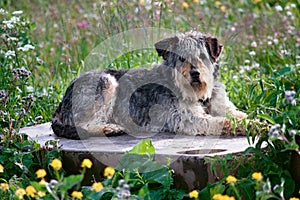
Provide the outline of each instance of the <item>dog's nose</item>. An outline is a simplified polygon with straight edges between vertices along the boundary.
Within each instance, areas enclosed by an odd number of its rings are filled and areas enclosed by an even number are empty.
[[[190,76],[193,78],[199,78],[200,72],[193,70],[190,71]]]

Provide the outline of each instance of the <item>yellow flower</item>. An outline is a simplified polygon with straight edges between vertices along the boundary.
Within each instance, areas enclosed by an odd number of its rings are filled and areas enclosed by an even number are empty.
[[[299,200],[299,198],[293,197],[292,197],[288,200]]]
[[[183,1],[182,6],[185,10],[186,9],[189,7],[188,3],[184,2]]]
[[[94,184],[93,182],[92,189],[94,191],[99,192],[103,187],[103,186],[101,182],[95,182]]]
[[[47,185],[48,183],[49,182],[45,181],[45,179],[40,179],[42,180],[38,183],[41,185]]]
[[[73,191],[71,195],[73,198],[81,199],[83,196],[82,192],[77,191]]]
[[[253,0],[253,3],[256,4],[262,1],[263,0]]]
[[[115,172],[115,169],[111,167],[106,167],[104,171],[104,176],[108,178],[112,178]]]
[[[194,190],[189,193],[189,198],[198,198],[199,194],[197,190]]]
[[[1,190],[5,191],[9,189],[9,184],[7,183],[1,183],[0,186]]]
[[[15,195],[20,199],[24,199],[23,198],[26,193],[26,192],[23,188],[19,188],[15,191]]]
[[[28,186],[27,185],[26,190],[27,195],[31,196],[33,198],[35,196],[36,190],[33,186]]]
[[[227,195],[216,194],[213,196],[213,200],[235,200],[235,199],[232,195],[231,197]]]
[[[139,0],[139,5],[144,6],[145,4],[145,0]]]
[[[220,10],[223,12],[227,11],[226,10],[226,5],[225,7],[224,5],[220,7]]]
[[[85,168],[83,167],[91,168],[93,164],[90,159],[84,159],[81,164],[81,167]]]
[[[3,165],[0,164],[0,173],[3,173],[4,172],[4,168]]]
[[[199,0],[193,0],[194,3],[199,3],[201,1]]]
[[[229,183],[234,183],[238,180],[233,176],[229,175],[226,179],[226,182]]]
[[[221,6],[221,2],[220,1],[216,1],[215,4],[215,6],[219,8]]]
[[[37,178],[44,178],[47,174],[45,170],[44,169],[40,169],[36,171]]]
[[[261,181],[263,177],[261,172],[255,172],[252,174],[252,178],[258,181]]]
[[[56,159],[53,159],[50,165],[56,170],[60,170],[62,167],[62,163],[59,159],[55,158]]]
[[[37,195],[40,197],[42,197],[46,196],[46,193],[41,191],[38,191]]]

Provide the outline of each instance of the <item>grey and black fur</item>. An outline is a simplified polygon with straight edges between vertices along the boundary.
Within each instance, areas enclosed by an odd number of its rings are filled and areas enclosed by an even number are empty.
[[[53,115],[52,126],[54,133],[58,136],[74,139],[105,135],[111,136],[121,134],[125,132],[130,134],[148,132],[170,132],[191,135],[219,135],[227,122],[226,113],[238,118],[244,118],[245,114],[237,110],[227,97],[224,85],[218,81],[219,71],[218,59],[222,51],[222,47],[217,38],[192,31],[184,34],[179,34],[162,40],[154,44],[159,56],[163,58],[162,64],[154,66],[150,69],[144,69],[116,70],[110,69],[102,71],[92,71],[84,74],[70,84],[62,101]]]

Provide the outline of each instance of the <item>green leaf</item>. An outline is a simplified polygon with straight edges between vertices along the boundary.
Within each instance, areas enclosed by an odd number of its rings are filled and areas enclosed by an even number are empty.
[[[81,175],[70,175],[69,177],[65,177],[63,181],[62,190],[66,190],[65,191],[70,189],[74,186],[78,184],[82,181],[84,177],[83,174],[79,174]]]
[[[141,140],[139,144],[138,144],[134,147],[133,148],[133,149],[129,151],[129,153],[134,154],[142,154],[140,155],[148,154],[152,155],[155,154],[155,149],[150,139],[146,139],[148,140]]]
[[[259,114],[258,113],[257,118],[264,119],[271,123],[272,124],[276,124],[276,122],[274,120],[270,115],[266,114]]]

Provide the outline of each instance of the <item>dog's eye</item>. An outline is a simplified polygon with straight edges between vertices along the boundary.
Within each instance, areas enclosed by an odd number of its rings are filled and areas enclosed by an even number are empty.
[[[185,62],[186,59],[184,57],[180,56],[179,59],[181,62]]]

